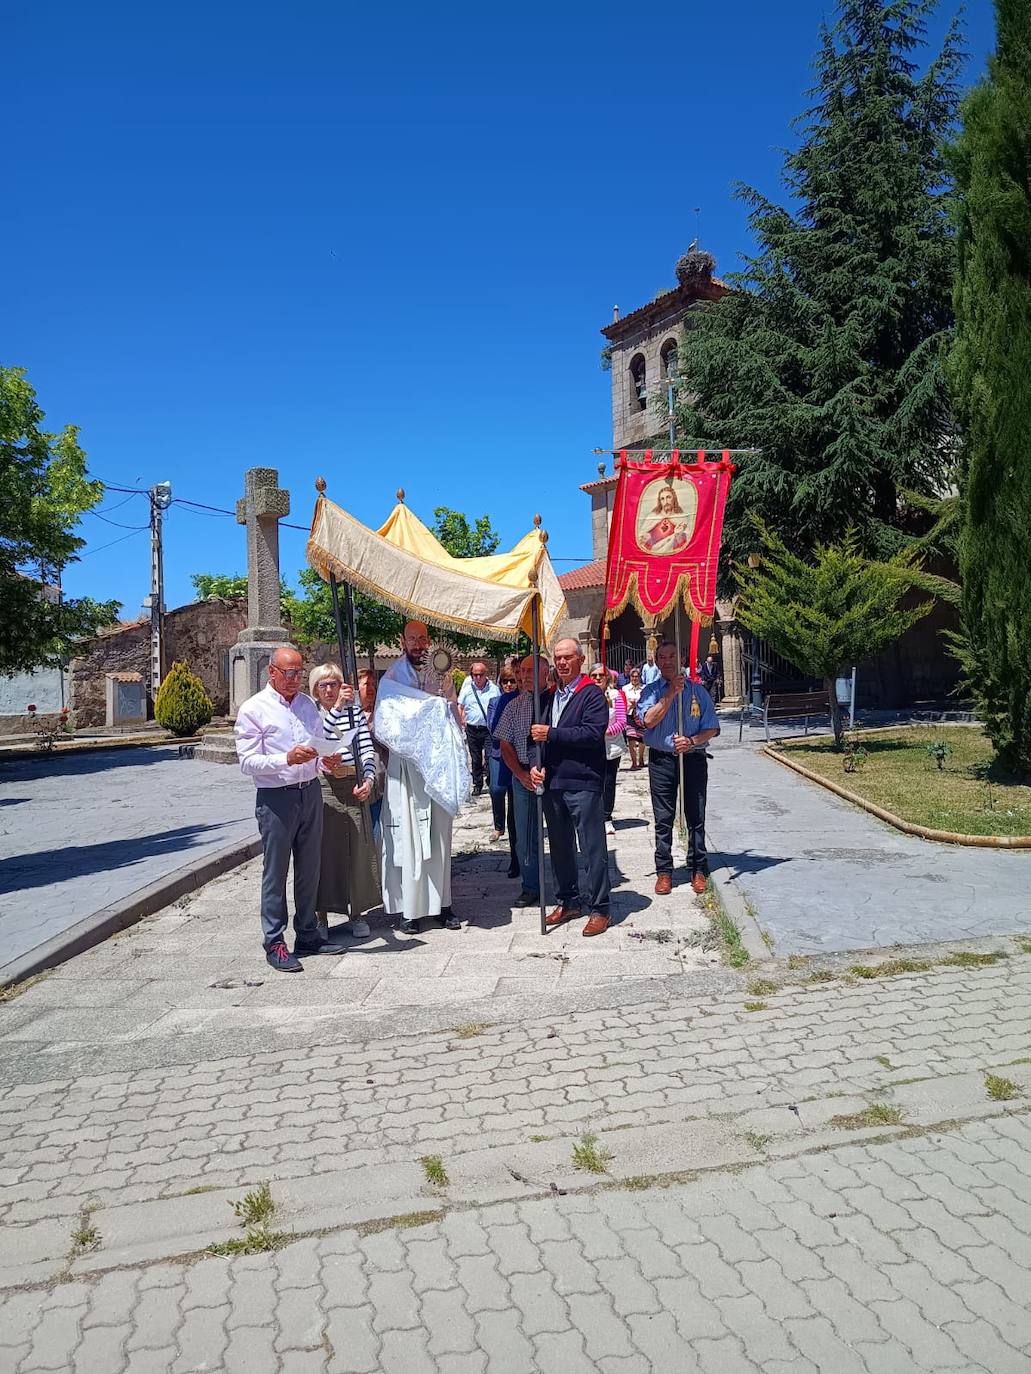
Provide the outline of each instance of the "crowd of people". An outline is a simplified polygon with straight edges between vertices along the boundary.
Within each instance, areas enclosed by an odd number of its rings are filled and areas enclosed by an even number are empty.
[[[494,682],[485,661],[475,660],[457,692],[451,671],[434,663],[427,626],[414,620],[404,626],[401,656],[380,680],[368,669],[349,684],[339,664],[325,663],[312,670],[304,694],[302,654],[290,645],[274,650],[265,687],[241,706],[234,730],[241,769],[256,784],[256,816],[264,850],[260,914],[265,958],[279,972],[302,971],[305,956],[343,954],[350,941],[370,936],[367,914],[381,904],[402,935],[416,935],[428,919],[451,931],[462,928],[451,902],[451,851],[453,819],[465,797],[490,794],[494,843],[508,838],[509,877],[521,882],[515,909],[540,905],[544,867],[549,864],[556,903],[545,919],[548,930],[582,917],[584,937],[600,936],[610,926],[609,846],[621,759],[629,752],[631,772],[647,767],[655,835],[655,895],[669,896],[673,885],[672,835],[679,794],[686,819],[688,877],[694,892],[704,891],[709,876],[704,837],[708,743],[720,731],[710,689],[686,674],[674,644],[664,642],[648,660],[614,673],[599,662],[585,672],[583,650],[573,638],[555,643],[552,664],[540,654],[535,711],[534,655],[505,660]],[[287,881],[293,863],[294,945],[287,944]],[[546,864],[541,860],[538,797],[547,836]],[[330,916],[347,918],[333,927]]]

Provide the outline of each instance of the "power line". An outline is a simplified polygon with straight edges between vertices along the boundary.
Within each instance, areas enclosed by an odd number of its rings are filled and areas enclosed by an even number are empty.
[[[110,519],[105,515],[93,510],[85,512],[106,523],[111,526],[124,529],[137,529],[142,527],[131,526],[122,522],[117,522]]]
[[[80,560],[109,548],[126,540],[141,532],[145,532],[149,530],[149,525],[138,527],[110,542],[97,548],[89,550],[79,556]]]

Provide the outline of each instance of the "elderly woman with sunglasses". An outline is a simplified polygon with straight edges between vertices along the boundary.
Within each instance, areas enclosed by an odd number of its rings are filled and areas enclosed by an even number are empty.
[[[604,692],[609,709],[609,722],[605,735],[606,757],[606,770],[603,794],[604,816],[607,834],[614,834],[613,814],[618,773],[622,756],[626,749],[627,703],[623,690],[617,687],[614,679],[601,663],[594,665],[589,676]]]
[[[519,877],[520,871],[516,840],[516,831],[513,800],[513,781],[511,772],[502,758],[500,743],[496,734],[497,724],[509,703],[518,695],[516,659],[508,658],[499,675],[500,696],[488,707],[488,725],[490,733],[489,762],[489,783],[494,829],[490,840],[495,844],[507,832],[510,855],[509,877]]]
[[[316,918],[321,926],[328,927],[329,912],[350,916],[349,934],[365,939],[371,933],[364,914],[381,902],[378,856],[372,834],[372,822],[364,804],[371,799],[377,771],[377,758],[364,713],[355,700],[354,688],[346,683],[340,666],[329,662],[312,669],[309,679],[309,692],[318,706],[327,739],[340,738],[343,732],[355,731],[351,749],[344,751],[345,761],[320,773],[323,805],[323,828],[320,877],[316,905]]]

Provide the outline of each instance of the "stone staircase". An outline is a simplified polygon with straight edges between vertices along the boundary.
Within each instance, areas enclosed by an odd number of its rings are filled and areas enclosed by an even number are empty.
[[[238,761],[235,745],[233,729],[229,727],[206,731],[201,742],[194,747],[192,758],[211,762],[237,765]]]

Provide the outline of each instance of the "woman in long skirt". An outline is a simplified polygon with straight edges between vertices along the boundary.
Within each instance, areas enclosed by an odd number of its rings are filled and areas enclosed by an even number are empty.
[[[334,663],[317,666],[310,674],[309,690],[321,710],[327,739],[339,738],[343,732],[356,732],[342,762],[331,771],[319,772],[323,803],[323,833],[320,878],[315,911],[319,923],[328,927],[329,912],[350,917],[349,934],[362,939],[371,933],[364,914],[381,903],[378,857],[368,807],[376,777],[376,755],[362,709],[355,700],[354,689],[344,681],[342,670]]]

